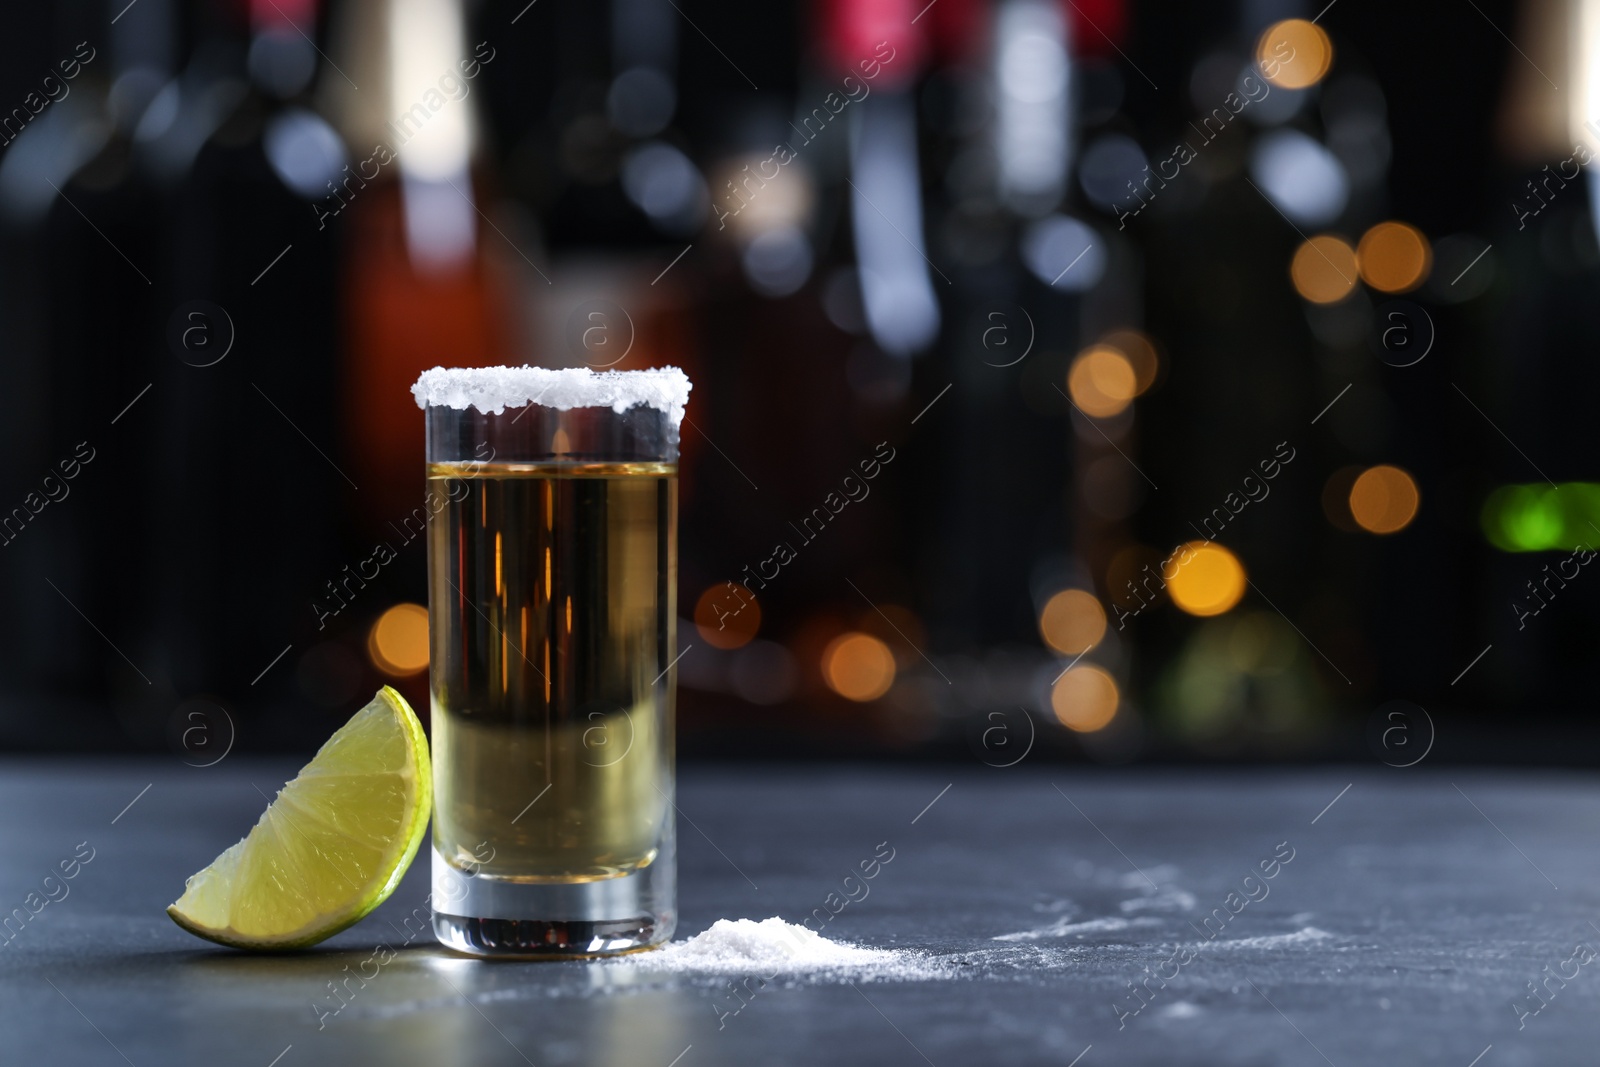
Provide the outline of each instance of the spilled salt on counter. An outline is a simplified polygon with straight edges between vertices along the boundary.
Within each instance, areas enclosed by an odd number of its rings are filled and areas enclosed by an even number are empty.
[[[1227,949],[1250,948],[1274,948],[1314,943],[1335,938],[1332,933],[1308,926],[1294,933],[1212,941],[1207,947],[1208,949],[1221,948]]]
[[[1076,934],[1122,931],[1134,927],[1160,925],[1160,920],[1142,917],[1130,920],[1118,917],[1109,917],[1072,922],[1065,917],[1048,926],[994,936],[991,940],[1002,941],[1030,941]]]
[[[924,978],[936,971],[915,955],[903,951],[872,949],[827,939],[803,926],[784,922],[780,917],[760,921],[720,919],[705,931],[685,940],[671,943],[656,951],[625,956],[609,961],[612,966],[633,966],[642,970],[676,973],[746,973],[766,975],[837,971],[865,971],[884,978]]]

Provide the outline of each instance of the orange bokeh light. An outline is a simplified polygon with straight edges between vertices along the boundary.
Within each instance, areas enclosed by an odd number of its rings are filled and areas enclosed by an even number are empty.
[[[1054,594],[1045,604],[1040,614],[1039,626],[1042,638],[1052,648],[1067,655],[1078,655],[1097,644],[1104,636],[1107,626],[1107,617],[1104,608],[1094,595],[1082,589],[1067,589]]]
[[[1289,89],[1304,89],[1316,84],[1326,75],[1333,61],[1333,47],[1328,34],[1313,21],[1295,18],[1281,21],[1268,28],[1258,40],[1256,58],[1266,80],[1278,87]]]
[[[1142,395],[1154,384],[1159,374],[1160,364],[1159,356],[1154,344],[1148,336],[1137,330],[1129,329],[1119,329],[1105,336],[1100,343],[1122,353],[1128,360],[1134,371],[1136,381],[1134,395]]]
[[[852,701],[863,702],[875,700],[889,690],[895,678],[896,670],[893,653],[885,642],[869,634],[849,631],[829,643],[822,655],[822,670],[825,681],[832,690]]]
[[[1138,376],[1129,357],[1120,350],[1108,345],[1096,345],[1077,355],[1068,373],[1067,384],[1071,400],[1086,414],[1095,418],[1113,417],[1126,409],[1138,391]]]
[[[1387,534],[1397,532],[1410,524],[1419,510],[1420,493],[1413,477],[1399,467],[1380,465],[1364,470],[1356,479],[1350,490],[1349,501],[1351,515],[1360,527],[1372,533]]]
[[[1347,242],[1333,235],[1318,235],[1301,244],[1294,254],[1290,268],[1291,279],[1298,294],[1308,301],[1319,304],[1330,304],[1342,300],[1352,292],[1360,276],[1356,253]]]
[[[1431,268],[1432,252],[1426,237],[1416,228],[1401,222],[1389,221],[1376,224],[1363,235],[1357,247],[1357,262],[1361,276],[1370,286],[1383,292],[1398,293],[1413,289],[1425,280]]]
[[[714,647],[726,650],[738,648],[750,642],[758,633],[761,621],[761,611],[754,594],[741,583],[724,583],[707,588],[698,599],[694,611],[694,621],[700,637]]]
[[[402,677],[417,674],[429,666],[429,639],[427,609],[415,603],[400,603],[386,610],[373,625],[369,632],[367,644],[370,658],[378,669],[391,676]]]
[[[1069,729],[1080,732],[1093,732],[1104,728],[1116,715],[1120,701],[1120,694],[1114,678],[1104,669],[1092,664],[1069,668],[1054,684],[1051,694],[1051,706],[1058,720]]]
[[[1222,614],[1236,605],[1243,595],[1247,582],[1243,566],[1233,553],[1216,542],[1189,542],[1175,553],[1176,570],[1167,581],[1167,591],[1174,604],[1186,613],[1204,617]]]

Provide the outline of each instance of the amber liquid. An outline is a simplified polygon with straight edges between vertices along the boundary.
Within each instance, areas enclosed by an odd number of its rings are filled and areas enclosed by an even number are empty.
[[[669,667],[675,654],[677,478],[674,463],[541,464],[433,464],[428,468],[429,493],[447,502],[429,524],[432,735],[435,793],[434,842],[437,853],[457,869],[516,882],[573,882],[618,877],[654,861],[670,806],[674,708]]]

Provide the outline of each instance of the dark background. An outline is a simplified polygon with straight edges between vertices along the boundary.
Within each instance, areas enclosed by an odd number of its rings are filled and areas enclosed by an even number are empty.
[[[682,441],[680,752],[689,757],[1077,758],[1127,760],[1376,758],[1400,764],[1435,740],[1434,759],[1589,764],[1595,757],[1590,672],[1600,580],[1583,571],[1520,627],[1517,605],[1566,551],[1507,552],[1489,543],[1479,517],[1495,488],[1593,478],[1594,300],[1600,266],[1585,174],[1518,226],[1528,181],[1571,154],[1578,71],[1552,67],[1534,5],[1336,3],[1322,13],[1293,3],[1043,5],[1067,28],[1069,147],[1060,195],[1020,207],[993,193],[998,3],[818,5],[493,2],[465,5],[464,47],[493,50],[457,109],[474,123],[472,255],[450,271],[426,271],[411,260],[395,164],[318,226],[333,201],[292,189],[268,148],[274,128],[337,130],[345,164],[371,156],[359,110],[398,117],[428,86],[397,99],[373,64],[389,4],[136,2],[21,7],[0,36],[0,112],[20,106],[82,41],[96,57],[0,151],[1,513],[27,512],[0,548],[0,746],[31,750],[310,750],[388,680],[426,707],[426,672],[385,671],[368,638],[386,609],[424,601],[424,549],[390,527],[422,501],[421,417],[405,387],[429,365],[604,363],[580,338],[590,303],[601,300],[625,369],[676,363],[695,380]],[[1057,723],[1051,685],[1074,660],[1041,641],[1040,611],[1054,592],[1087,589],[1114,615],[1136,563],[1158,562],[1285,440],[1297,457],[1218,537],[1252,582],[1230,612],[1197,619],[1162,598],[1083,654],[1116,681],[1115,717],[1088,733]],[[898,97],[913,106],[923,245],[941,324],[932,343],[899,353],[861,319],[851,138]],[[1153,164],[1220,98],[1204,69],[1243,70],[1272,23],[1316,16],[1333,43],[1331,70],[1278,122],[1238,118],[1126,228],[1086,190],[1097,143],[1130,137]],[[884,73],[754,204],[810,200],[789,219],[787,275],[763,282],[738,225],[720,231],[707,205],[732,203],[723,183],[841,84],[837,54],[874,18],[898,51]],[[1430,277],[1398,298],[1363,285],[1327,308],[1298,297],[1287,268],[1306,236],[1361,234],[1389,218],[1416,226],[1435,249]],[[728,650],[692,625],[700,597],[759,560],[883,441],[897,457],[759,597],[760,630]],[[1285,129],[1330,145],[1350,191],[1326,221],[1293,222],[1250,179],[1261,138]],[[1074,413],[1063,391],[1074,356],[1114,329],[1142,330],[1160,355],[1157,383],[1113,419]],[[1086,292],[1037,274],[1023,255],[1031,225],[1054,214],[1087,223],[1110,263]],[[1421,492],[1415,520],[1383,537],[1354,527],[1338,504],[1352,474],[1377,463],[1403,467]],[[669,145],[702,184],[677,217],[651,216],[620,176],[650,144]],[[894,653],[893,683],[879,698],[847,700],[824,677],[830,641],[867,633]],[[613,79],[640,64],[661,71],[677,98],[659,130],[619,129]],[[1426,359],[1398,368],[1379,342],[1392,298],[1436,332]],[[399,556],[319,629],[327,585],[388,537]],[[94,457],[35,515],[38,492],[83,443]],[[271,72],[295,69],[314,40],[310,81],[285,87]],[[277,34],[279,64],[248,62],[252,40]],[[1334,136],[1341,115],[1361,118],[1357,140]]]

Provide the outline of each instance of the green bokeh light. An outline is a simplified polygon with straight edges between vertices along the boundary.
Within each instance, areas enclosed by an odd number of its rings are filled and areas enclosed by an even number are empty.
[[[1496,547],[1506,552],[1571,551],[1581,547],[1588,548],[1600,543],[1600,483],[1570,482],[1553,487],[1547,483],[1503,486],[1491,493],[1484,505],[1480,521],[1486,537]]]

